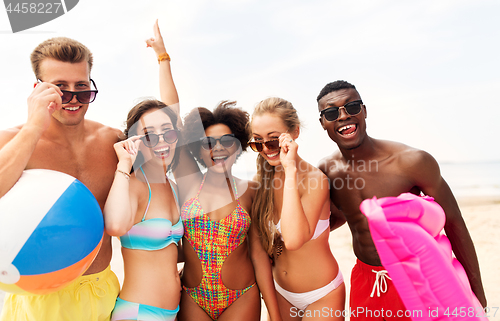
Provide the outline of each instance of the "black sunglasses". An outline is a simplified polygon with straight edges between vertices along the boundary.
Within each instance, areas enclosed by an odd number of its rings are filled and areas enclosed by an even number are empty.
[[[152,133],[148,133],[144,136],[140,138],[146,147],[151,148],[156,146],[159,142],[160,136],[163,136],[163,140],[167,143],[171,144],[176,142],[178,139],[178,130],[172,129],[173,130],[168,130],[162,134],[160,135]]]
[[[330,121],[334,121],[337,120],[340,115],[340,108],[344,108],[344,109],[348,115],[353,116],[354,116],[360,113],[363,105],[363,103],[361,100],[357,100],[347,103],[346,105],[338,107],[332,107],[325,109],[320,112],[320,116],[324,116],[326,120]]]
[[[66,104],[70,102],[73,98],[75,95],[77,100],[77,101],[83,104],[85,104],[92,103],[95,99],[98,92],[97,88],[94,81],[90,79],[91,84],[94,86],[95,90],[79,91],[72,91],[62,90],[60,91],[64,94],[61,96],[62,102],[62,104]],[[42,80],[38,79],[38,82],[42,82]]]
[[[273,140],[263,141],[254,141],[248,142],[248,143],[252,150],[256,152],[260,152],[263,150],[263,146],[270,150],[276,150],[280,148],[279,145],[279,139],[271,139]]]
[[[224,148],[229,148],[233,146],[237,140],[234,134],[225,134],[218,138],[213,137],[209,136],[201,138],[201,147],[206,150],[209,151],[213,149],[217,144],[217,142],[221,144]]]

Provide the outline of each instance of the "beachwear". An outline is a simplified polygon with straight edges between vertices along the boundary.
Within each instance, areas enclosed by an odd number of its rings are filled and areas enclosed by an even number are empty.
[[[148,305],[131,302],[124,300],[120,298],[117,298],[111,321],[128,320],[155,321],[174,321],[179,310],[179,306],[174,310],[169,310],[156,307]]]
[[[319,219],[315,229],[315,232],[311,239],[312,240],[313,240],[319,237],[325,230],[329,229],[330,225],[330,221],[329,219],[325,219],[323,220]],[[281,234],[281,228],[280,224],[281,222],[281,218],[275,226],[279,233]],[[282,236],[281,239],[283,240]]]
[[[354,313],[350,315],[350,320],[400,320],[412,320],[404,315],[405,308],[386,270],[381,266],[373,266],[363,263],[358,258],[351,274],[351,281],[350,304],[351,311],[365,311],[362,313]]]
[[[120,288],[119,282],[116,276],[108,266],[105,270],[95,274],[83,275],[67,286],[56,292],[43,295],[25,295],[7,294],[5,298],[3,309],[1,315],[0,320],[5,321],[39,321],[43,320],[58,321],[109,321],[111,312],[115,304]]]
[[[177,245],[182,237],[184,231],[181,217],[174,226],[170,220],[163,218],[153,218],[146,220],[146,215],[148,211],[151,200],[151,187],[141,166],[141,170],[146,181],[149,191],[149,198],[145,212],[141,221],[132,226],[132,228],[126,233],[120,237],[121,246],[129,249],[150,250],[157,250],[162,249],[173,243]],[[177,195],[171,184],[172,191],[178,203]]]
[[[146,220],[146,216],[150,205],[152,192],[149,182],[141,166],[141,170],[147,184],[149,192],[149,196],[146,209],[142,219],[139,223],[134,224],[128,232],[120,237],[122,247],[135,250],[145,250],[150,251],[163,249],[173,243],[177,246],[184,233],[182,219],[180,218],[174,226],[170,220],[163,218],[153,218]],[[148,305],[136,303],[124,300],[118,297],[113,311],[111,320],[133,320],[156,321],[168,321],[175,320],[177,313],[179,310],[179,306],[174,310],[168,310]],[[170,184],[177,203],[178,199],[174,188]]]
[[[255,285],[255,283],[243,289],[235,290],[227,288],[222,281],[221,269],[228,256],[240,245],[244,242],[250,227],[251,220],[250,216],[241,205],[239,201],[235,182],[233,177],[233,182],[238,206],[229,215],[218,221],[213,221],[203,210],[199,200],[199,196],[205,181],[205,174],[196,196],[184,203],[181,209],[181,215],[185,228],[185,238],[195,251],[201,263],[203,273],[200,284],[193,288],[182,287],[186,292],[214,321],[238,298]]]
[[[317,301],[325,296],[340,286],[344,282],[342,273],[339,269],[337,276],[328,284],[322,287],[315,290],[310,291],[301,293],[295,293],[288,291],[284,289],[274,280],[275,287],[277,292],[279,293],[290,303],[301,310],[305,310],[309,305]]]

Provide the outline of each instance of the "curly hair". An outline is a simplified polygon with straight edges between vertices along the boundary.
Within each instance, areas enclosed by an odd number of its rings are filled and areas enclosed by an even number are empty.
[[[172,123],[175,130],[178,130],[177,123],[177,116],[175,112],[168,106],[164,103],[155,99],[145,99],[133,107],[129,112],[127,117],[126,126],[124,133],[126,137],[136,135],[137,127],[139,123],[140,118],[147,112],[156,109],[161,111],[165,113],[170,119]],[[168,167],[168,170],[173,169],[177,166],[179,157],[178,153],[174,150],[174,156],[172,162]],[[143,154],[139,153],[132,169],[137,168],[144,163],[144,159]],[[179,137],[177,142],[181,141],[181,137]]]
[[[194,108],[184,119],[184,127],[182,131],[185,140],[193,156],[201,166],[207,167],[201,157],[201,140],[205,135],[205,130],[213,125],[222,124],[228,126],[232,133],[240,143],[242,151],[246,150],[248,146],[248,142],[250,138],[249,114],[236,106],[236,101],[230,101],[226,100],[220,102],[213,111],[203,107]],[[237,154],[236,160],[239,156]]]
[[[317,103],[323,97],[331,92],[337,91],[343,89],[347,89],[351,88],[355,90],[356,90],[356,87],[348,82],[343,80],[339,80],[326,84],[324,87],[321,91],[317,97]]]

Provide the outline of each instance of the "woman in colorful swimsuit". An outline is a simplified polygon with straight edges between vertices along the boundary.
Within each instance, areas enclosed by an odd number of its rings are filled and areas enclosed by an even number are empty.
[[[258,103],[252,115],[251,128],[253,137],[250,146],[254,151],[259,152],[257,163],[258,167],[255,180],[259,183],[252,209],[255,216],[263,247],[273,259],[273,275],[279,306],[283,320],[298,320],[297,316],[310,316],[306,320],[342,319],[345,301],[345,286],[337,263],[330,250],[328,241],[330,208],[328,179],[322,172],[299,157],[297,153],[298,146],[295,140],[299,136],[300,122],[295,109],[290,102],[279,98],[269,98]]]
[[[121,241],[125,276],[122,288],[112,314],[111,320],[144,320],[167,321],[175,320],[179,307],[181,286],[177,268],[178,245],[183,234],[183,226],[177,201],[177,186],[165,176],[170,167],[175,168],[178,158],[175,151],[179,136],[176,112],[159,100],[145,100],[131,109],[128,115],[125,133],[130,139],[117,143],[114,147],[119,161],[112,186],[104,208],[105,228],[110,235],[119,236]],[[165,52],[162,41],[147,40],[155,43],[153,47],[157,53]],[[170,96],[164,98],[173,104],[178,101],[176,92],[172,92]],[[160,61],[160,69],[169,69],[169,60]]]
[[[255,275],[260,271],[251,263],[259,261],[258,255],[250,256],[252,252],[250,232],[252,222],[250,212],[255,186],[249,186],[249,182],[237,178],[232,175],[232,167],[238,157],[247,146],[249,135],[247,124],[249,119],[248,113],[234,107],[234,102],[222,102],[213,112],[205,108],[194,109],[185,117],[183,133],[188,140],[191,153],[200,165],[207,168],[207,172],[202,174],[192,156],[181,153],[180,158],[182,165],[174,174],[178,179],[181,198],[184,202],[181,211],[185,229],[183,244],[185,264],[182,277],[183,288],[179,320],[260,320],[260,297]],[[269,287],[273,285],[269,266],[267,277]],[[261,259],[268,261],[261,247]]]

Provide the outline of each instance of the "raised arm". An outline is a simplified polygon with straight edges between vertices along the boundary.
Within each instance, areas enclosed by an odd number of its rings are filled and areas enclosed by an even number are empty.
[[[179,119],[178,124],[183,125],[180,119],[179,100],[176,88],[173,79],[170,66],[170,58],[167,53],[160,31],[158,24],[158,20],[157,19],[153,27],[154,33],[154,37],[147,39],[146,42],[148,47],[152,47],[159,61],[159,80],[161,101],[171,107],[176,113]]]
[[[311,239],[315,232],[315,228],[322,213],[329,211],[328,186],[328,182],[326,176],[319,171],[314,172],[310,171],[307,172],[307,177],[301,177],[303,181],[299,182],[300,175],[298,166],[308,166],[308,164],[300,159],[297,154],[298,145],[291,137],[289,133],[280,135],[280,159],[283,166],[285,178],[283,192],[283,203],[281,211],[281,232],[285,245],[288,250],[296,250],[301,248],[305,243]]]
[[[57,86],[47,83],[41,83],[36,85],[32,93],[28,99],[28,121],[19,129],[13,129],[0,132],[0,197],[4,196],[17,181],[26,167],[34,151],[36,146],[44,131],[50,126],[53,111],[61,109],[61,97],[62,93]]]
[[[137,156],[138,148],[140,141],[139,136],[135,136],[123,141],[115,144],[114,148],[119,160],[114,180],[104,207],[104,216],[105,228],[108,234],[112,236],[121,236],[130,230],[133,226],[138,205],[137,197],[132,193],[130,188],[131,178],[129,174],[133,164]]]
[[[185,199],[191,192],[193,187],[201,181],[201,172],[196,162],[189,151],[185,141],[179,141],[176,152],[179,153],[179,164],[173,172],[175,178],[178,184],[181,199]],[[183,128],[182,119],[180,113],[179,99],[170,68],[170,58],[160,61],[160,74],[159,79],[161,100],[175,111],[178,117],[177,128]],[[154,26],[154,38],[146,40],[147,45],[155,50],[157,57],[167,54],[157,21]]]
[[[412,157],[415,165],[409,169],[415,181],[415,185],[419,187],[423,193],[432,197],[444,210],[446,216],[445,231],[448,238],[452,246],[453,252],[466,271],[471,287],[476,296],[482,305],[486,307],[487,303],[481,279],[480,270],[475,248],[455,198],[452,193],[448,185],[442,177],[440,173],[439,165],[433,157],[424,151],[416,151]]]

